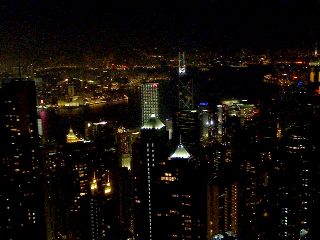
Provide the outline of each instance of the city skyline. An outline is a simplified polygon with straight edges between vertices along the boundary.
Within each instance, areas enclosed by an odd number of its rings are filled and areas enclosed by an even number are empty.
[[[299,0],[192,0],[82,1],[4,0],[0,5],[0,194],[0,240],[7,240],[223,240],[312,240],[320,238],[320,232],[317,226],[320,200],[320,126],[320,56],[318,52],[320,0],[303,1]]]

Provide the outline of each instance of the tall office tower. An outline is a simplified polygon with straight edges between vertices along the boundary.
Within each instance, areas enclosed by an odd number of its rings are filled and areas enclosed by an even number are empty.
[[[184,144],[186,148],[195,158],[199,155],[195,152],[199,149],[200,135],[200,126],[198,114],[194,102],[194,92],[193,79],[191,75],[187,73],[184,53],[179,53],[179,65],[178,76],[176,80],[178,96],[178,110],[175,114],[173,118],[173,137],[175,142],[178,143],[181,135]]]
[[[179,67],[178,72],[179,70],[178,83],[178,88],[179,106],[179,110],[194,110],[194,98],[193,96],[194,92],[193,85],[193,79],[189,76],[187,75],[186,68],[185,57],[184,53],[179,53]]]
[[[141,98],[142,120],[142,124],[141,126],[145,125],[153,114],[158,118],[159,116],[159,83],[143,83],[141,87]]]
[[[174,116],[174,129],[175,141],[176,139],[176,142],[180,135],[186,148],[192,155],[196,157],[198,156],[197,151],[199,150],[200,138],[200,123],[197,110],[187,110],[185,111],[181,111],[177,112]]]
[[[206,186],[206,171],[203,167],[200,160],[201,156],[200,133],[201,133],[199,113],[195,104],[194,93],[194,81],[192,73],[187,73],[184,53],[179,54],[179,69],[176,81],[178,96],[177,95],[178,103],[178,110],[173,117],[173,140],[175,143],[179,143],[179,139],[182,139],[184,147],[192,156],[189,162],[191,168],[193,168],[193,182],[191,188],[192,203],[191,206],[192,211],[191,215],[192,221],[192,230],[193,232],[192,239],[202,239],[206,237],[206,189],[202,188]]]
[[[161,168],[158,191],[160,196],[157,203],[157,207],[155,211],[157,231],[156,233],[157,239],[197,239],[195,229],[193,225],[194,224],[193,213],[193,204],[194,198],[193,194],[194,182],[193,168],[190,164],[189,160],[191,156],[186,150],[182,144],[180,143],[175,151],[168,160],[166,160]]]
[[[159,167],[166,158],[167,156],[165,147],[167,140],[165,128],[163,123],[153,115],[152,115],[148,122],[141,128],[141,138],[139,143],[133,145],[133,152],[134,150],[133,159],[133,168],[132,168],[134,180],[134,187],[135,191],[134,194],[135,208],[134,212],[135,220],[135,239],[147,240],[158,239],[154,233],[156,228],[155,219],[156,200],[160,197],[157,188],[157,180],[159,176]]]
[[[39,156],[39,138],[37,128],[36,95],[35,82],[25,79],[12,79],[3,83],[0,94],[0,128],[1,133],[0,168],[0,239],[45,239],[45,227],[41,176]]]
[[[117,131],[116,137],[117,147],[117,154],[120,162],[121,168],[119,174],[119,179],[118,183],[119,187],[119,194],[120,215],[119,217],[122,229],[127,229],[131,237],[134,231],[133,218],[133,189],[132,166],[132,144],[134,140],[139,134],[139,132],[134,131],[127,129],[123,127],[119,127]]]

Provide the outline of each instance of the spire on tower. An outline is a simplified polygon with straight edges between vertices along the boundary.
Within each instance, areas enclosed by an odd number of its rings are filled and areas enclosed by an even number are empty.
[[[109,173],[108,171],[107,178],[107,182],[106,182],[104,191],[105,195],[109,195],[107,194],[111,193],[112,190],[111,185],[109,174]]]
[[[186,74],[186,70],[185,59],[184,52],[180,53],[179,51],[179,76],[182,76]]]
[[[90,187],[92,194],[94,194],[97,190],[98,189],[97,180],[95,176],[95,171],[93,177]]]

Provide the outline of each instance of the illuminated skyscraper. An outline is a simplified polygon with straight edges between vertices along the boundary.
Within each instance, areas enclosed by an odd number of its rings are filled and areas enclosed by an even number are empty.
[[[194,152],[198,149],[198,145],[200,140],[200,124],[197,110],[195,110],[194,98],[193,79],[191,75],[187,73],[184,53],[179,53],[179,63],[178,76],[176,80],[178,95],[178,110],[175,114],[173,121],[174,128],[173,129],[174,138],[177,143],[181,135],[184,142],[186,149],[194,156],[198,155]]]
[[[153,115],[152,115],[148,122],[141,128],[141,141],[133,147],[134,154],[133,157],[133,173],[134,181],[135,221],[135,238],[139,240],[147,240],[158,239],[154,233],[156,228],[155,219],[156,200],[159,198],[159,191],[157,191],[157,181],[159,174],[159,167],[166,157],[165,144],[167,139],[165,135],[165,127],[163,123]]]
[[[193,85],[193,80],[188,74],[187,76],[186,68],[185,57],[184,53],[180,54],[179,52],[179,69],[178,84],[179,104],[179,110],[193,110],[194,108]]]
[[[143,83],[141,87],[141,98],[142,118],[142,126],[146,124],[150,118],[153,113],[158,119],[159,115],[159,84],[157,83]]]
[[[195,110],[187,110],[185,111],[181,111],[176,113],[174,117],[174,129],[175,137],[177,140],[179,136],[181,136],[184,142],[186,149],[194,156],[198,156],[194,153],[198,150],[198,148],[200,141],[200,122],[198,116],[198,112]]]
[[[40,177],[39,148],[39,139],[37,127],[36,94],[35,83],[26,79],[12,79],[7,82],[3,83],[0,95],[0,128],[1,132],[0,169],[0,239],[45,239],[44,211],[41,181]]]
[[[194,180],[192,173],[192,168],[189,161],[191,155],[187,152],[181,142],[175,151],[165,163],[162,167],[159,182],[159,192],[161,197],[158,200],[157,207],[155,211],[157,230],[157,239],[195,239],[196,232],[193,225],[194,221],[193,216],[193,204],[194,198],[193,194]]]

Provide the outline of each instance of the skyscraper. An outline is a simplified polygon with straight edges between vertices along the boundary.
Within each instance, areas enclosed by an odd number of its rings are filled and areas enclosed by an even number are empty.
[[[178,110],[175,114],[173,119],[174,129],[173,128],[175,142],[179,143],[177,142],[181,135],[186,148],[195,158],[198,155],[194,152],[198,149],[198,145],[200,140],[200,126],[198,114],[197,110],[195,110],[194,97],[193,79],[191,75],[187,74],[184,53],[180,54],[179,52],[179,63],[178,76],[176,80],[178,95]]]
[[[141,115],[142,123],[141,127],[142,126],[147,123],[153,113],[158,119],[159,115],[159,84],[157,83],[143,83],[141,87],[141,105],[142,111]]]
[[[158,228],[157,237],[159,239],[194,239],[195,234],[193,214],[193,204],[194,198],[193,194],[194,180],[192,172],[193,172],[189,160],[191,156],[186,150],[182,144],[180,143],[175,151],[165,163],[161,169],[161,172],[159,180],[159,190],[161,198],[158,201],[156,212],[156,220]]]
[[[193,88],[193,79],[189,76],[187,75],[186,68],[185,57],[184,53],[180,54],[179,52],[179,69],[178,73],[179,73],[178,79],[178,83],[179,103],[179,110],[193,110],[194,108],[194,102],[193,93],[194,89]]]
[[[9,80],[3,83],[0,92],[0,121],[1,135],[0,170],[0,239],[45,239],[45,234],[44,213],[41,180],[39,154],[39,139],[37,127],[36,96],[36,90],[34,81],[20,78]]]
[[[159,176],[159,167],[166,157],[166,152],[164,146],[166,142],[165,132],[165,128],[163,123],[153,115],[152,115],[148,122],[141,128],[141,137],[140,142],[133,147],[134,154],[133,157],[133,174],[134,180],[135,222],[135,237],[139,240],[147,240],[158,239],[156,235],[154,235],[156,226],[155,219],[156,199],[159,197],[157,189],[157,180]]]

